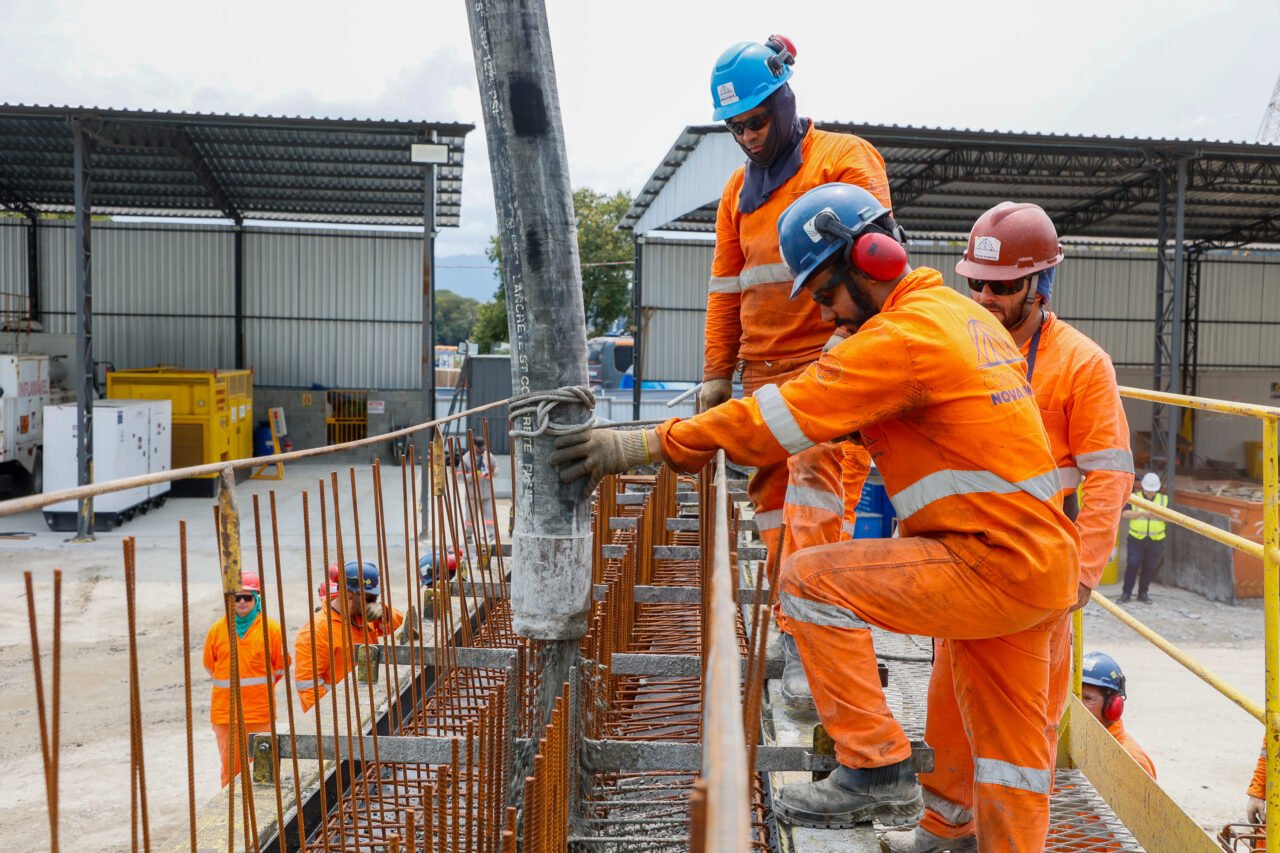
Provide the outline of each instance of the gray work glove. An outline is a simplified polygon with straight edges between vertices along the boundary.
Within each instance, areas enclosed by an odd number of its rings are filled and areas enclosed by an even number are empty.
[[[1266,801],[1257,797],[1249,796],[1246,811],[1246,818],[1248,823],[1256,825],[1260,825],[1265,824],[1266,818]]]
[[[824,353],[829,352],[838,345],[848,339],[849,335],[847,334],[841,334],[838,330],[835,334],[834,332],[824,345],[822,350]]]
[[[644,430],[615,430],[598,428],[556,438],[556,450],[549,457],[550,463],[558,469],[561,481],[567,484],[586,477],[581,495],[588,496],[605,475],[623,472],[637,466],[657,461],[646,447]],[[649,447],[657,446],[656,437],[650,439]]]
[[[701,411],[706,411],[727,401],[732,398],[732,381],[729,377],[704,380],[698,398]]]

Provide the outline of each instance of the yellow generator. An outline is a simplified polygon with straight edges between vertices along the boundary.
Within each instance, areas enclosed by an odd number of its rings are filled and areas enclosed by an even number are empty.
[[[107,373],[107,397],[126,399],[166,399],[172,401],[172,465],[173,469],[253,457],[253,379],[251,370],[185,370],[174,367],[155,367]],[[174,494],[211,495],[216,493],[217,483],[216,474],[174,482]]]

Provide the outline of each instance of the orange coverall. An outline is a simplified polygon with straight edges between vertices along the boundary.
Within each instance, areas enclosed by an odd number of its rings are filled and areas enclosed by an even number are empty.
[[[892,205],[883,158],[871,144],[856,136],[820,131],[811,125],[801,144],[803,163],[798,171],[757,209],[743,215],[738,206],[746,166],[737,169],[724,187],[717,215],[717,236],[708,293],[705,332],[704,379],[731,378],[739,361],[745,362],[742,381],[748,396],[764,385],[781,383],[797,375],[816,359],[836,327],[822,320],[820,308],[811,299],[789,299],[793,276],[781,259],[777,230],[777,219],[790,203],[809,190],[826,183],[841,182],[863,186],[887,207]],[[863,451],[853,451],[847,463],[839,443],[825,442],[789,459],[759,466],[747,488],[754,505],[756,526],[770,554],[777,554],[784,521],[788,531],[782,558],[798,548],[840,540],[847,499],[855,507],[869,466],[869,457]],[[786,631],[786,616],[775,607],[779,628]],[[851,498],[846,498],[846,488],[855,490]]]
[[[245,733],[269,731],[273,720],[271,702],[274,686],[286,672],[288,660],[284,652],[280,626],[275,620],[267,618],[267,641],[270,651],[270,676],[264,649],[262,623],[266,613],[260,613],[243,638],[236,636],[240,691]],[[212,679],[210,718],[222,759],[221,783],[224,788],[238,772],[240,762],[239,749],[242,739],[232,735],[234,721],[231,716],[231,673],[229,636],[225,619],[219,619],[209,628],[204,645],[203,664]]]
[[[1074,494],[1083,477],[1083,501],[1075,522],[1081,538],[1080,582],[1095,589],[1112,550],[1121,513],[1127,501],[1133,476],[1128,427],[1110,358],[1096,343],[1046,310],[1031,377],[1031,384],[1058,468],[1061,481],[1060,499]],[[921,776],[927,809],[920,826],[941,837],[952,838],[973,833],[971,805],[973,765],[969,760],[969,743],[954,710],[956,701],[950,678],[951,646],[946,640],[935,642],[935,667],[930,681],[926,741],[935,749],[935,771]],[[1070,616],[1064,614],[1054,627],[1050,639],[1050,670],[1047,738],[1051,751],[1056,751],[1058,726],[1068,693],[1071,663]],[[1030,339],[1023,346],[1022,355],[1030,357]]]
[[[312,647],[312,625],[308,624],[300,630],[295,640],[295,687],[304,711],[309,711],[327,692],[327,687],[342,680],[355,664],[354,654],[347,655],[346,631],[340,606],[330,605],[314,615],[314,657]],[[391,615],[390,627],[386,626],[386,619],[371,625],[350,625],[351,644],[377,644],[383,636],[396,630],[404,621],[404,615],[393,608],[388,608]],[[330,656],[332,650],[332,669]]]
[[[888,765],[910,756],[910,744],[884,701],[869,627],[952,639],[952,671],[962,719],[978,769],[975,780],[979,843],[987,850],[1042,850],[1048,826],[1052,757],[1046,738],[1049,633],[1060,614],[1076,600],[1079,536],[1061,508],[1059,474],[1019,355],[1006,331],[982,307],[945,286],[940,272],[923,268],[910,272],[860,330],[782,387],[764,386],[750,399],[734,400],[686,421],[670,420],[658,429],[663,457],[679,469],[696,470],[720,447],[739,464],[767,464],[835,437],[857,432],[874,459],[897,511],[902,539],[853,540],[807,548],[792,555],[781,568],[780,591],[822,720],[835,742],[840,763],[855,768]]]

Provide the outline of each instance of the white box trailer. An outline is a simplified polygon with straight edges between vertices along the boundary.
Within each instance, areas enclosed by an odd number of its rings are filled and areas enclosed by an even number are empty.
[[[0,493],[23,491],[40,491],[39,479],[41,450],[44,436],[44,410],[49,402],[49,356],[36,354],[0,354]]]
[[[143,475],[158,470],[167,470],[170,462],[171,402],[167,400],[134,400],[105,399],[94,401],[92,482],[97,483]],[[46,451],[44,458],[44,481],[46,492],[73,488],[77,485],[78,463],[77,458],[78,424],[75,404],[49,406],[45,411]],[[165,501],[169,490],[167,483],[154,486],[141,486],[94,497],[94,528],[106,531]],[[77,501],[69,500],[44,507],[46,523],[54,530],[71,531],[77,528]]]

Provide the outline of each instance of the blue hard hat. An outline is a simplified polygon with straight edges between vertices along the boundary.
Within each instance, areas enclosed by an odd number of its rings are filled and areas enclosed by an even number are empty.
[[[422,585],[426,586],[434,583],[436,562],[434,553],[428,552],[419,558],[418,565]],[[444,561],[450,578],[456,573],[458,564],[458,556],[450,553]]]
[[[795,277],[790,297],[799,293],[808,277],[848,244],[839,236],[819,231],[814,222],[821,213],[829,212],[855,236],[869,224],[891,212],[869,192],[860,186],[843,183],[829,183],[811,189],[785,209],[778,221],[779,243],[783,260]]]
[[[710,86],[714,109],[713,120],[721,121],[746,112],[758,106],[775,91],[789,80],[793,73],[790,63],[779,60],[779,52],[764,43],[740,42],[726,49],[716,61],[711,77]]]
[[[350,561],[345,564],[344,569],[347,590],[355,592],[361,592],[367,595],[380,595],[380,574],[377,565],[368,561],[362,562]]]
[[[1089,652],[1083,657],[1082,682],[1109,690],[1124,695],[1125,691],[1126,680],[1122,670],[1117,662],[1110,655],[1100,652]]]

